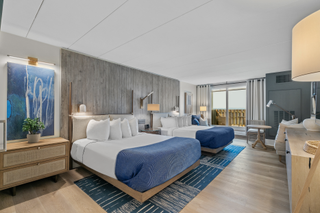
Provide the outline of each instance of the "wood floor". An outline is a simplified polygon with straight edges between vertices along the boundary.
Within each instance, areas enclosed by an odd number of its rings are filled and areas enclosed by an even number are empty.
[[[280,163],[274,149],[263,150],[259,144],[253,150],[249,144],[247,147],[197,196],[180,212],[185,213],[207,212],[214,213],[243,213],[263,213],[289,213],[289,201],[285,165]],[[9,190],[0,191],[0,213],[60,213],[64,212],[68,213],[79,212],[105,213],[106,212],[73,183],[73,182],[91,174],[84,169],[79,168],[60,175],[57,183],[52,182],[50,178],[27,184],[17,187],[17,194],[14,198],[10,195]],[[246,140],[235,139],[234,145],[246,145]]]

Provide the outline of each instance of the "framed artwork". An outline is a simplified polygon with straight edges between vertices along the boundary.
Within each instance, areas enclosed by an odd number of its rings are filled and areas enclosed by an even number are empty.
[[[185,114],[192,114],[193,108],[192,110],[193,95],[191,92],[185,92]]]
[[[4,120],[0,120],[0,152],[2,152],[6,151],[6,122]]]
[[[7,140],[25,139],[27,132],[22,132],[22,126],[25,118],[39,118],[45,124],[45,129],[41,131],[41,136],[47,136],[54,135],[54,70],[32,66],[12,63],[7,62],[8,78],[7,103]]]

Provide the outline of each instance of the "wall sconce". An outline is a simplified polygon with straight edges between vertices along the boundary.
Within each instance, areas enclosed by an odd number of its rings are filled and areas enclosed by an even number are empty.
[[[21,60],[28,61],[28,64],[31,65],[37,66],[39,62],[40,63],[42,64],[54,66],[55,65],[54,63],[50,63],[41,61],[38,61],[38,59],[33,57],[29,57],[26,59],[27,58],[18,57],[10,55],[6,55],[9,57],[15,59]]]
[[[140,108],[143,109],[144,108],[143,105],[143,100],[144,100],[148,97],[154,93],[154,91],[151,92],[146,96],[144,98],[140,98]]]

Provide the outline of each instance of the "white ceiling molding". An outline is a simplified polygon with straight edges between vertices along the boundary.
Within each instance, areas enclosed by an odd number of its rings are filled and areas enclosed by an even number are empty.
[[[4,2],[1,30],[10,33],[89,55],[105,60],[177,79],[194,84],[202,84],[229,81],[235,81],[264,76],[267,73],[291,70],[291,32],[294,25],[306,16],[320,9],[320,1],[312,0],[262,0],[258,1],[248,0],[237,1],[233,0],[164,0],[160,1],[150,0],[45,0],[12,0]]]

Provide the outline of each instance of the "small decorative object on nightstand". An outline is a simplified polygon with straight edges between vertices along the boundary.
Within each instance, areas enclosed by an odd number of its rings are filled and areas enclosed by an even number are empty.
[[[69,171],[70,145],[68,140],[61,138],[52,138],[50,139],[45,139],[41,140],[37,143],[20,142],[7,144],[7,152],[0,152],[0,191],[6,189],[11,188],[12,195],[15,195],[15,187],[26,183],[52,176],[55,182],[57,181],[57,175]]]
[[[140,131],[146,133],[151,134],[159,134],[160,136],[161,132],[161,129],[157,129],[150,128],[146,129]]]

